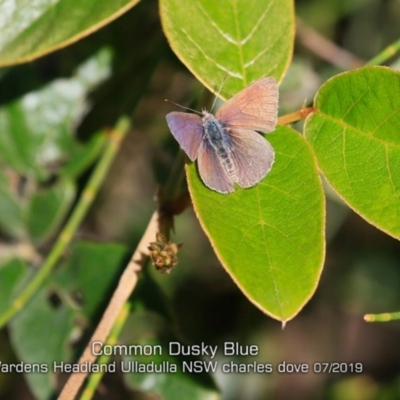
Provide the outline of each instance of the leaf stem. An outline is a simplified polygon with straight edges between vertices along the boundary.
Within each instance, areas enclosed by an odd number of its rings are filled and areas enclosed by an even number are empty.
[[[302,107],[301,109],[289,114],[284,115],[278,118],[278,124],[281,125],[287,125],[294,122],[304,119],[310,114],[315,111],[313,107]]]
[[[105,144],[105,149],[88,183],[84,189],[78,203],[60,234],[54,246],[38,272],[25,288],[15,299],[11,305],[4,314],[0,316],[0,328],[4,326],[12,317],[20,311],[39,289],[45,280],[49,275],[66,249],[85,216],[95,197],[101,185],[120,146],[121,141],[127,132],[129,127],[129,121],[126,117],[122,117],[117,123],[116,127],[109,133],[108,139]]]

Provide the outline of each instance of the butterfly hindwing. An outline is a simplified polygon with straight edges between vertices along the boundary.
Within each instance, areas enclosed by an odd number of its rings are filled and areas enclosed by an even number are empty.
[[[198,159],[198,167],[199,173],[205,185],[210,188],[220,193],[229,193],[234,191],[234,185],[230,180],[217,155],[215,151],[207,141],[203,141],[199,148]]]
[[[235,129],[230,131],[230,138],[232,150],[231,155],[232,162],[235,166],[236,177],[238,185],[244,188],[252,187],[267,175],[273,165],[275,152],[272,147],[266,139],[261,135],[254,131],[239,129]]]

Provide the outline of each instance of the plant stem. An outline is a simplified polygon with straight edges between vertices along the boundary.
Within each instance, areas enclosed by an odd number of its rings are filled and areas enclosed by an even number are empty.
[[[184,186],[185,172],[184,174],[185,157],[183,151],[179,151],[172,166],[171,171],[169,174],[167,182],[163,188],[167,200],[176,199],[178,195],[182,192],[182,187]]]
[[[120,278],[118,285],[97,327],[79,360],[79,364],[92,363],[96,360],[97,355],[92,352],[92,343],[97,342],[104,343],[126,304],[138,281],[143,262],[148,257],[149,251],[148,246],[150,242],[154,240],[156,233],[159,229],[159,214],[156,210],[152,216],[144,233],[131,259]],[[82,372],[80,373],[72,373],[63,388],[57,400],[71,400],[75,398],[88,373]]]
[[[66,224],[62,230],[54,246],[38,272],[24,289],[16,298],[12,304],[0,318],[0,328],[4,326],[11,318],[21,310],[40,288],[44,281],[49,275],[66,249],[85,216],[95,197],[115,157],[120,146],[121,141],[127,132],[129,127],[129,121],[126,117],[122,117],[117,123],[116,127],[108,134],[108,139],[105,144],[105,149],[89,181],[83,191],[79,201]]]
[[[363,319],[367,322],[386,322],[394,320],[399,320],[400,318],[400,312],[396,312],[392,313],[372,314],[366,314]]]
[[[383,63],[395,55],[400,49],[400,39],[398,39],[398,40],[388,46],[381,52],[365,64],[367,66],[384,64]]]
[[[112,345],[116,344],[123,328],[129,315],[131,307],[131,304],[128,300],[124,305],[118,317],[106,342],[107,345]],[[91,400],[104,374],[102,371],[97,373],[92,373],[89,378],[87,385],[80,398],[80,400]],[[98,360],[97,364],[102,365],[107,364],[110,358],[110,355],[105,355],[103,354]]]
[[[94,363],[97,357],[92,351],[91,343],[98,342],[105,343],[111,331],[112,332],[107,342],[115,343],[129,315],[130,305],[127,305],[129,297],[135,288],[143,265],[149,256],[149,244],[156,239],[157,232],[162,232],[164,227],[168,232],[171,227],[169,223],[171,218],[175,213],[170,214],[163,209],[164,201],[178,201],[175,199],[181,197],[181,188],[184,178],[184,172],[183,168],[184,160],[184,155],[181,150],[172,168],[161,199],[160,208],[154,212],[138,245],[122,275],[109,303],[99,323],[79,360],[78,364],[90,363]],[[71,400],[75,398],[85,380],[87,373],[72,373],[63,388],[57,400]],[[103,373],[95,373],[89,379],[88,384],[83,393],[82,399],[88,400],[92,398],[99,383],[100,383]],[[108,361],[108,357],[102,357],[98,360],[102,365]],[[182,209],[188,205],[183,201]],[[167,231],[165,236],[169,236]]]

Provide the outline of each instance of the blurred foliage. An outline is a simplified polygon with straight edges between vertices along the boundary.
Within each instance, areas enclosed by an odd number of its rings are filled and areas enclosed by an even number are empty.
[[[0,61],[5,66],[0,73],[0,311],[5,312],[15,295],[29,282],[57,240],[61,228],[70,215],[103,149],[104,137],[97,132],[113,126],[122,113],[132,116],[133,126],[94,205],[54,273],[26,307],[0,333],[0,360],[3,364],[69,362],[77,359],[103,312],[129,256],[139,240],[154,208],[157,187],[166,183],[179,148],[166,129],[165,114],[174,108],[164,102],[165,97],[183,104],[198,103],[203,89],[171,51],[161,27],[158,4],[155,0],[112,2],[90,9],[91,2],[57,1],[57,14],[43,7],[34,20],[26,19],[30,29],[17,24],[18,13],[6,1],[0,7],[5,22],[0,47]],[[296,399],[396,399],[400,397],[399,323],[367,324],[361,319],[364,313],[400,310],[400,242],[376,229],[349,209],[333,189],[324,183],[327,201],[326,260],[317,292],[300,314],[283,329],[251,304],[221,266],[191,209],[176,218],[172,241],[185,242],[172,275],[161,275],[147,268],[132,298],[132,312],[120,340],[125,344],[148,343],[166,345],[170,340],[218,346],[217,362],[264,363],[306,363],[312,368],[314,362],[362,362],[363,374],[247,374],[161,375],[107,374],[97,398],[151,399],[156,392],[163,398],[219,398],[234,400],[291,399],[296,392]],[[400,37],[400,3],[395,0],[298,0],[295,12],[305,26],[310,27],[348,52],[359,62],[370,59]],[[267,57],[268,72],[284,79],[280,87],[280,115],[291,112],[310,101],[326,80],[345,70],[299,40],[289,66],[292,37],[288,36],[273,51],[282,57],[276,65]],[[65,375],[0,373],[0,399],[50,399],[63,386]],[[258,356],[224,357],[222,350],[227,341],[258,345]],[[204,71],[211,75],[212,67],[203,68],[194,54],[189,68],[210,88],[219,87],[224,74],[204,78]],[[211,47],[213,25],[194,26],[196,41],[207,39]],[[252,47],[256,52],[264,36],[277,29],[279,19],[273,27],[266,24]],[[66,36],[51,35],[52,20],[56,14],[65,21],[59,28]],[[397,79],[393,81],[387,96],[388,108],[396,104]],[[204,19],[182,8],[177,21]],[[224,88],[230,94],[245,85],[245,81]],[[397,213],[382,216],[397,228]],[[333,92],[326,91],[322,107],[328,107]],[[187,42],[181,41],[177,54],[184,57]],[[396,54],[387,64],[398,69],[399,59]],[[46,53],[43,57],[22,65],[10,66]],[[91,16],[81,26],[77,15]],[[74,18],[68,17],[68,9],[80,11]],[[240,67],[236,60],[230,60],[232,68]],[[171,361],[166,355],[157,361]],[[293,125],[301,131],[302,123]],[[400,170],[393,170],[397,180]]]

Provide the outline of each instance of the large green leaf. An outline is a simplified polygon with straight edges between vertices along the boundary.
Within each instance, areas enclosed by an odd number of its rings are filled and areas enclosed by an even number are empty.
[[[318,92],[315,99],[315,112],[308,118],[305,128],[306,137],[314,148],[320,169],[333,188],[352,208],[369,222],[396,238],[400,238],[400,73],[384,67],[366,67],[358,70],[344,73],[329,80]]]
[[[293,130],[285,127],[278,127],[275,132],[266,136],[276,151],[276,159],[271,172],[255,187],[248,189],[237,189],[233,194],[223,195],[206,188],[198,176],[196,165],[192,164],[187,167],[189,186],[196,213],[213,246],[216,253],[224,267],[248,298],[261,309],[272,317],[284,321],[291,319],[297,314],[314,292],[318,282],[324,259],[324,196],[312,152],[305,140]]]
[[[245,0],[161,0],[160,5],[161,14],[164,31],[173,50],[181,60],[202,83],[212,90],[218,88],[227,76],[228,78],[224,84],[224,93],[233,94],[244,88],[253,81],[263,76],[273,76],[279,80],[286,70],[291,59],[294,36],[294,13],[292,0],[254,0],[250,1]]]
[[[86,36],[112,21],[135,5],[140,0],[117,0],[109,1],[87,0],[41,0],[34,3],[20,0],[0,2],[1,27],[0,48],[0,66],[9,65],[29,61],[75,42],[81,38]]]

